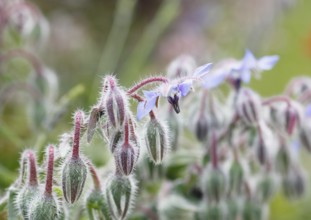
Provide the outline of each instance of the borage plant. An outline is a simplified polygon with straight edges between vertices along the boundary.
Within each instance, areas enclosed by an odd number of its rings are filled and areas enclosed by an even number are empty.
[[[261,72],[272,69],[278,60],[278,56],[267,56],[257,59],[250,51],[246,51],[245,57],[240,60],[230,59],[224,60],[214,65],[206,64],[196,68],[195,61],[190,57],[185,55],[178,58],[169,65],[166,76],[157,76],[146,78],[127,90],[120,86],[115,76],[109,75],[104,77],[98,102],[91,108],[88,114],[79,109],[74,115],[74,129],[62,135],[58,148],[51,145],[47,148],[46,171],[42,172],[46,180],[43,187],[37,172],[45,169],[37,167],[35,151],[27,150],[21,156],[20,177],[8,190],[2,201],[6,201],[10,219],[68,219],[72,216],[81,217],[85,208],[89,219],[230,219],[268,219],[269,203],[275,192],[282,188],[286,196],[292,199],[303,195],[305,188],[305,176],[300,163],[298,151],[300,145],[311,151],[310,126],[311,106],[311,79],[306,77],[294,79],[289,85],[283,95],[263,98],[253,90],[245,86],[254,75],[258,77]],[[94,135],[102,137],[110,152],[114,163],[98,168],[81,152],[80,145],[84,140],[91,145]],[[133,101],[138,101],[136,115],[132,111],[130,105]],[[229,92],[219,89],[224,84],[229,85]],[[62,148],[69,145],[73,146],[68,150]],[[93,185],[88,183],[88,179],[93,179]]]

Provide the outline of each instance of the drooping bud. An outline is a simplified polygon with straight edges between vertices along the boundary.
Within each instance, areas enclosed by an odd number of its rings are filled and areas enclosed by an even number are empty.
[[[275,189],[275,181],[273,175],[270,173],[263,175],[259,182],[258,183],[256,189],[256,194],[260,200],[261,201],[264,203],[269,201],[272,197],[274,195]]]
[[[209,128],[209,123],[205,114],[199,114],[199,115],[196,120],[195,127],[195,132],[196,136],[199,141],[204,142],[207,140]]]
[[[172,150],[176,150],[178,148],[178,144],[180,133],[180,121],[179,123],[178,119],[175,114],[172,114],[172,111],[170,111],[167,119],[168,125],[169,130],[171,135],[170,136],[170,142],[169,146],[171,146]]]
[[[53,175],[54,169],[54,148],[51,144],[48,149],[48,154],[47,169],[46,176],[45,191],[41,193],[41,195],[35,197],[35,198],[31,204],[29,210],[29,219],[34,220],[43,220],[41,219],[51,220],[58,219],[58,218],[60,214],[60,208],[53,194],[52,193]]]
[[[252,125],[256,124],[261,120],[262,114],[262,109],[260,96],[252,90],[247,88],[241,88],[238,92],[237,97],[236,104],[235,104],[238,115],[242,120],[242,121],[248,125]]]
[[[136,185],[136,183],[133,176],[121,176],[117,174],[113,175],[111,175],[108,179],[106,184],[105,195],[109,210],[112,218],[115,219],[124,219],[128,216],[130,212],[135,199]]]
[[[256,142],[256,147],[255,145],[256,149],[255,148],[256,152],[256,155],[258,160],[261,165],[264,165],[268,158],[268,157],[267,153],[268,155],[267,149],[265,143],[265,139],[264,141],[262,137],[258,137],[257,141]]]
[[[95,168],[89,160],[87,163],[90,173],[91,173],[94,185],[94,189],[91,191],[86,200],[86,206],[90,219],[102,219],[111,220],[107,204],[103,193],[101,189],[100,179],[99,178],[95,169]]]
[[[76,158],[70,157],[65,163],[62,172],[62,184],[63,192],[65,200],[69,203],[73,203],[79,199],[83,190],[87,174],[87,168],[85,162],[79,157],[80,158]]]
[[[226,186],[224,173],[218,168],[216,168],[210,167],[205,170],[203,174],[201,187],[204,194],[210,202],[211,201],[219,202],[221,198],[225,195],[226,191],[225,192]]]
[[[205,217],[202,219],[211,220],[223,220],[227,219],[226,217],[226,213],[227,211],[225,205],[221,203],[211,203],[213,204],[209,204],[207,209],[206,210]]]
[[[168,144],[168,134],[165,126],[155,118],[151,118],[149,122],[147,123],[146,128],[145,141],[148,152],[149,158],[156,164],[157,164],[161,163],[164,157],[169,149]]]
[[[258,220],[262,219],[263,213],[262,204],[261,204],[258,202],[251,199],[249,199],[245,202],[243,212],[243,220]]]
[[[299,198],[304,195],[306,188],[306,186],[305,179],[301,170],[292,168],[289,172],[284,178],[282,183],[283,189],[285,196],[291,199]]]
[[[103,110],[99,107],[93,107],[90,114],[88,122],[87,131],[87,142],[90,143],[92,139],[96,129],[97,123],[99,119],[102,115],[103,114]]]
[[[276,170],[282,174],[282,175],[286,175],[288,172],[292,162],[291,160],[292,160],[288,151],[287,147],[283,145],[281,145],[276,157]]]
[[[111,153],[115,153],[114,152],[118,145],[121,140],[122,134],[120,130],[115,130],[117,131],[114,131],[111,137],[111,140],[109,142],[109,148],[111,152]]]
[[[127,105],[128,100],[127,102],[126,96],[122,93],[124,93],[118,86],[115,78],[111,76],[108,76],[107,78],[109,85],[109,87],[106,95],[106,99],[104,103],[104,107],[106,110],[109,122],[115,128],[117,128],[122,127],[125,117]]]
[[[138,155],[138,150],[134,143],[130,140],[130,127],[128,121],[127,119],[124,125],[124,139],[118,143],[114,154],[117,170],[123,175],[129,175],[131,174],[133,170],[139,154]]]
[[[232,193],[234,192],[238,194],[242,191],[243,184],[244,172],[243,168],[240,162],[236,159],[237,160],[234,160],[229,171],[229,182],[230,192]]]
[[[87,168],[86,164],[83,159],[80,158],[80,128],[83,123],[83,115],[82,111],[78,111],[75,115],[75,123],[73,143],[72,155],[66,160],[62,169],[62,187],[65,200],[69,203],[73,203],[78,200],[83,190],[87,174]]]
[[[23,158],[27,158],[28,162],[28,183],[18,192],[16,201],[21,214],[22,215],[24,219],[29,219],[29,210],[30,204],[37,195],[38,197],[39,191],[37,176],[37,168],[35,155],[33,151],[29,150],[28,150],[23,153],[22,159]]]

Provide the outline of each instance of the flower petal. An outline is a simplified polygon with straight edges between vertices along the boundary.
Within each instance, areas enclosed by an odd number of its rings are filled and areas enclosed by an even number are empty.
[[[226,72],[219,72],[214,74],[208,75],[205,77],[204,78],[202,82],[202,86],[206,89],[211,89],[216,87],[220,85],[225,79],[227,75]]]
[[[195,69],[193,76],[199,78],[203,77],[203,76],[209,72],[213,64],[212,63],[209,63],[205,64]]]
[[[182,97],[187,95],[190,91],[192,88],[193,80],[185,80],[185,81],[181,83],[178,85],[178,89],[180,92]]]
[[[242,67],[241,66],[242,70],[244,68],[254,68],[256,65],[257,61],[255,57],[251,51],[247,49],[241,63]]]
[[[257,64],[259,69],[262,70],[271,70],[275,65],[278,61],[279,60],[279,56],[275,55],[273,56],[265,56],[261,58],[258,60],[258,64]]]
[[[137,119],[140,120],[145,116],[156,106],[157,100],[160,97],[158,96],[154,96],[149,99],[147,99],[144,101],[139,102],[138,106],[137,107]]]
[[[311,104],[310,104],[306,107],[305,114],[307,117],[311,117]]]
[[[159,92],[155,91],[148,91],[144,90],[143,92],[145,97],[148,99],[155,98],[153,97],[158,96],[161,94]]]

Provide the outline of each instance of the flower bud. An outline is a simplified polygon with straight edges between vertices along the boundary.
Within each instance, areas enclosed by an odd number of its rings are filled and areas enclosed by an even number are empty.
[[[275,189],[275,182],[273,176],[269,173],[264,175],[263,176],[259,181],[256,188],[256,194],[260,200],[260,201],[264,203],[269,201],[272,197],[274,195]]]
[[[283,175],[286,175],[288,173],[291,163],[291,158],[289,153],[285,146],[281,146],[277,154],[276,159],[276,170]]]
[[[252,125],[256,124],[261,120],[262,112],[261,100],[259,95],[252,90],[247,88],[241,88],[238,92],[236,102],[236,109],[239,116],[242,120],[242,121],[248,125]]]
[[[130,141],[129,143],[121,142],[119,147],[118,145],[117,148],[114,154],[115,159],[117,168],[119,172],[123,175],[130,175],[132,172],[138,156],[137,149],[136,150],[134,146]]]
[[[35,155],[33,151],[28,150],[24,152],[22,157],[28,159],[28,178],[29,180],[27,184],[18,192],[17,197],[16,199],[19,210],[24,219],[28,219],[29,212],[29,208],[30,204],[35,197],[39,195],[39,190],[37,178],[37,168]]]
[[[178,148],[178,144],[180,133],[180,121],[179,123],[178,119],[175,114],[172,114],[172,112],[170,112],[167,119],[168,123],[168,127],[171,135],[170,139],[170,143],[169,146],[171,146],[172,150],[176,150]]]
[[[75,158],[71,157],[73,158],[68,159],[65,163],[62,170],[62,186],[64,197],[68,203],[73,203],[79,199],[83,190],[87,174],[87,167],[84,161],[80,158]]]
[[[124,93],[117,85],[116,79],[114,77],[108,76],[107,79],[109,83],[109,88],[107,92],[104,104],[104,107],[107,113],[108,119],[111,124],[114,128],[118,128],[122,126],[124,122],[126,112],[127,104],[126,96],[122,93]]]
[[[199,114],[196,121],[195,126],[195,133],[198,140],[202,142],[205,142],[207,139],[209,128],[209,123],[205,114]]]
[[[225,187],[226,189],[225,182],[225,177],[222,171],[218,168],[212,168],[205,170],[205,171],[202,178],[202,183],[201,187],[204,194],[210,202],[211,201],[219,202],[221,198],[225,195]]]
[[[109,142],[109,148],[111,152],[111,153],[115,153],[114,152],[118,145],[121,140],[122,134],[120,130],[115,130],[117,131],[114,131]]]
[[[226,211],[227,211],[225,206],[221,203],[211,203],[213,204],[209,204],[206,210],[205,217],[202,219],[209,220],[225,220],[226,218]]]
[[[111,216],[114,219],[124,219],[128,216],[130,212],[135,199],[136,188],[136,184],[133,176],[121,176],[117,174],[115,175],[111,175],[107,181],[106,185],[105,194],[106,199]]]
[[[87,142],[90,143],[94,134],[96,129],[97,123],[99,119],[103,113],[103,109],[102,111],[99,107],[93,107],[90,114],[87,127]]]
[[[101,190],[97,189],[96,189],[92,191],[87,198],[86,203],[87,203],[86,208],[87,208],[90,219],[104,219],[109,220],[111,219],[110,216],[107,204],[106,203],[105,198]]]
[[[304,195],[304,194],[306,190],[306,186],[305,179],[302,172],[300,170],[296,169],[291,169],[288,174],[284,177],[282,184],[283,187],[283,191],[286,197],[292,199],[299,198]]]
[[[165,126],[160,122],[157,119],[153,118],[147,123],[146,128],[147,130],[145,136],[145,141],[148,152],[149,158],[156,164],[157,164],[161,163],[163,159],[169,148],[168,145],[168,134]]]
[[[243,220],[261,220],[263,215],[262,205],[259,203],[250,199],[249,200],[245,202],[243,212]]]
[[[240,194],[243,185],[244,171],[242,166],[238,160],[234,160],[229,171],[229,181],[230,193],[235,192],[238,194]]]
[[[33,201],[30,206],[29,213],[29,219],[34,220],[43,220],[41,219],[49,220],[53,220],[58,219],[60,212],[59,213],[59,208],[60,208],[56,201],[54,197],[44,194],[40,196],[37,196]]]
[[[257,158],[260,164],[263,165],[264,165],[268,158],[268,153],[266,147],[265,143],[264,145],[264,140],[263,140],[260,138],[258,138],[256,148],[256,152]]]

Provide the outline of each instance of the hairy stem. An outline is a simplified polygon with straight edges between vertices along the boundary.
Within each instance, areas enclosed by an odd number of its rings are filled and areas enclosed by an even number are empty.
[[[159,82],[166,83],[168,82],[168,79],[164,77],[149,77],[151,78],[147,78],[143,80],[134,86],[130,89],[129,89],[127,93],[130,95],[137,91],[139,89],[146,85],[150,84],[151,83]]]

